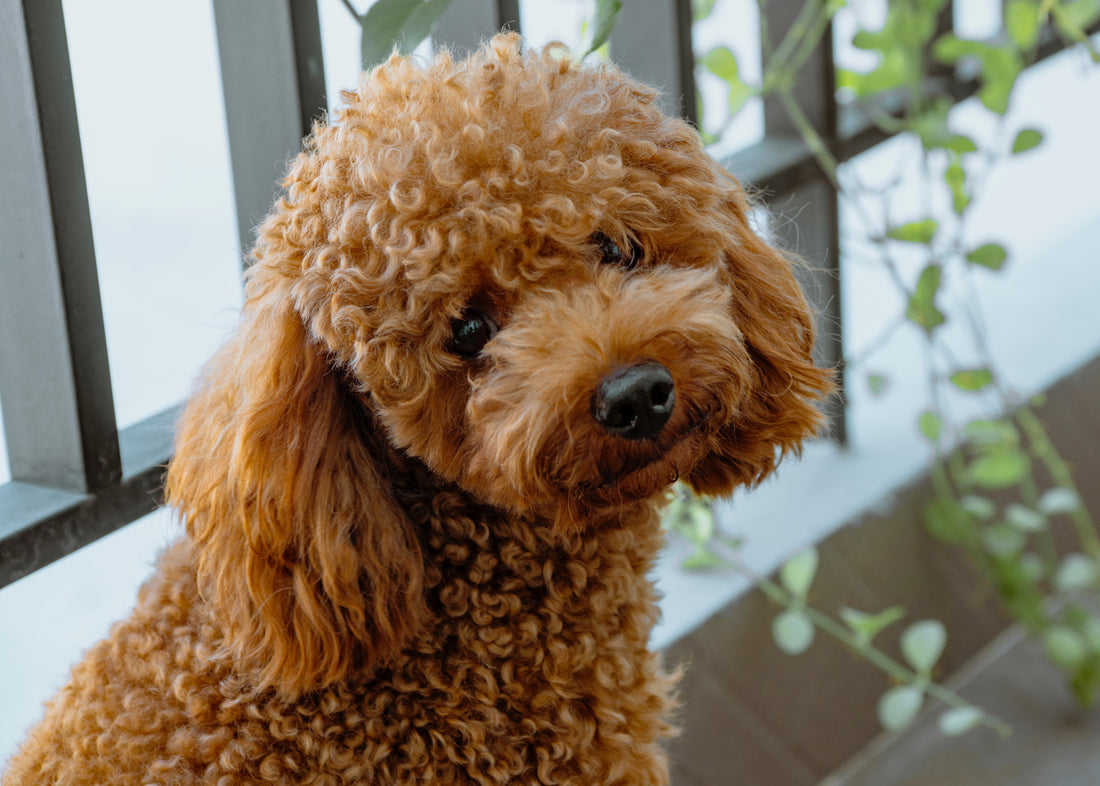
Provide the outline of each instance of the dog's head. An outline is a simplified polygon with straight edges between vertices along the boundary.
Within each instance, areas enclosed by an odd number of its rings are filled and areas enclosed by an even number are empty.
[[[420,597],[417,538],[386,476],[410,459],[482,502],[575,532],[659,495],[678,477],[705,493],[721,493],[762,478],[820,424],[815,404],[828,387],[828,375],[812,366],[812,321],[788,261],[751,232],[743,190],[705,153],[694,130],[657,110],[654,92],[607,66],[581,66],[553,51],[522,53],[517,36],[503,34],[462,63],[443,55],[425,66],[398,57],[365,76],[334,124],[317,127],[287,178],[287,194],[260,230],[243,328],[211,368],[186,417],[169,487],[200,547],[200,573],[214,590],[243,576],[249,600],[239,617],[270,618],[236,653],[268,659],[271,683],[288,688],[329,681],[357,657],[326,632],[335,625],[361,642],[368,659],[385,657],[415,629]],[[292,652],[271,660],[279,629],[319,633]],[[309,664],[287,679],[291,658]]]

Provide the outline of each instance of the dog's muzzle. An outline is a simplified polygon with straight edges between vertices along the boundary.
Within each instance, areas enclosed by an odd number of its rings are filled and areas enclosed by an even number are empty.
[[[603,379],[598,386],[592,401],[592,413],[598,424],[608,433],[630,440],[651,440],[656,438],[669,419],[675,404],[674,380],[670,372],[662,364],[650,362],[617,370]]]

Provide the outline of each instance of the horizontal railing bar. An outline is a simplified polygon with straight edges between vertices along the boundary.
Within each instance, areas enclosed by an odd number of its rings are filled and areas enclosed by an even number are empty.
[[[163,467],[171,457],[176,425],[183,408],[183,404],[178,404],[123,429],[120,435],[124,481],[130,479],[144,472],[150,467],[159,466]]]
[[[171,456],[174,425],[182,407],[174,406],[123,430],[118,434],[123,464],[123,477],[121,481],[94,494],[77,494],[17,481],[0,484],[0,587],[5,586],[98,539],[153,511],[162,504],[162,486],[165,467]]]

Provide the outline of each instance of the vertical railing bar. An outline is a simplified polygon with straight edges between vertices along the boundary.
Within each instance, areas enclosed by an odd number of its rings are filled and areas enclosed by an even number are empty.
[[[72,491],[95,492],[120,481],[121,461],[89,205],[61,0],[1,0],[0,19],[10,45],[3,50],[5,84],[0,90],[1,137],[0,168],[6,177],[0,195],[0,234],[4,239],[4,284],[0,298],[0,369],[10,466],[13,479]]]
[[[497,0],[497,21],[496,30],[505,29],[516,32],[522,32],[522,24],[519,0]]]
[[[648,0],[644,3],[626,3],[612,34],[610,42],[612,59],[622,69],[642,81],[662,90],[661,105],[666,112],[679,115],[694,125],[698,121],[691,32],[692,17],[690,0]]]
[[[459,56],[474,49],[481,43],[506,26],[511,30],[518,31],[520,26],[519,0],[454,0],[441,16],[433,37],[433,45],[438,50],[444,44]]]
[[[818,314],[818,337],[814,352],[817,362],[837,370],[838,391],[824,408],[830,420],[830,436],[842,445],[848,441],[844,389],[843,316],[841,306],[839,207],[838,194],[822,170],[818,176],[793,190],[788,199],[798,212],[797,228],[791,222],[779,221],[776,233],[786,245],[806,259],[809,281],[804,281]],[[836,82],[831,24],[820,43],[799,71],[793,89],[793,98],[818,135],[834,148],[837,136]],[[790,29],[804,6],[804,0],[770,0],[762,9],[762,23],[767,25],[771,45],[776,46]],[[764,100],[765,135],[798,136],[798,129],[779,99],[773,96]]]
[[[270,211],[289,160],[299,151],[302,137],[309,133],[314,116],[325,107],[323,67],[316,0],[213,0],[214,13],[229,142],[241,251],[252,247],[254,226]]]
[[[675,24],[672,32],[678,38],[678,87],[681,97],[681,116],[695,127],[699,125],[699,112],[694,71],[695,71],[695,61],[692,26],[694,19],[691,0],[675,0]]]
[[[323,51],[317,0],[290,0],[290,12],[299,108],[299,123],[303,137],[310,131],[314,121],[324,116],[327,110],[327,103]]]

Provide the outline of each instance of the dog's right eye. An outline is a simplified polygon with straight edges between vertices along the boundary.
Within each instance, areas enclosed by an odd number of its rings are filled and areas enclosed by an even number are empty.
[[[616,242],[601,231],[592,236],[592,241],[597,247],[603,264],[620,266],[629,270],[634,268],[643,255],[642,249],[637,242],[632,242],[628,252],[624,252]]]
[[[456,354],[466,358],[476,357],[487,343],[497,334],[498,327],[489,317],[478,311],[471,310],[464,313],[462,317],[452,322],[452,339],[449,345],[449,349]]]

